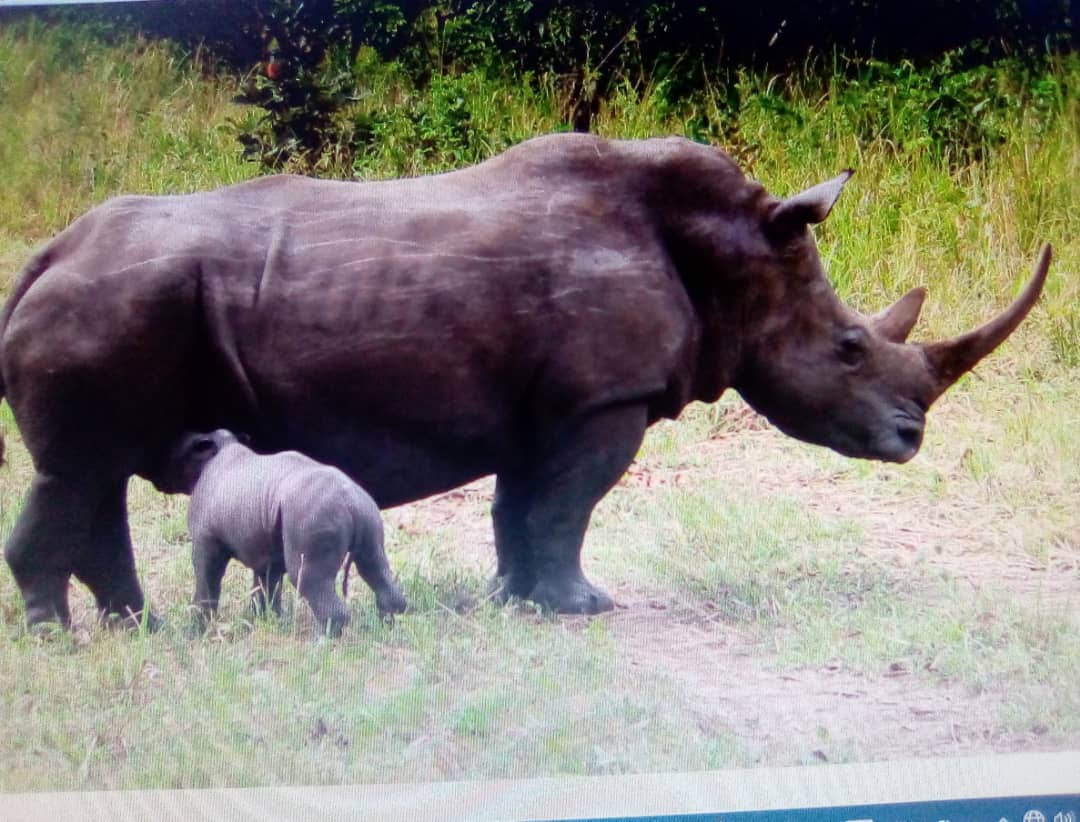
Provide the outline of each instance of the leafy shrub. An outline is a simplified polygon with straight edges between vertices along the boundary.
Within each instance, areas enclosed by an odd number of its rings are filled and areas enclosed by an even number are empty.
[[[401,66],[384,66],[362,76],[379,88],[361,89],[356,103],[346,110],[345,145],[338,155],[352,157],[352,174],[361,177],[416,174],[443,171],[480,161],[524,139],[558,128],[551,89],[528,75],[513,81],[481,71],[434,76],[426,88],[416,89]]]
[[[1045,118],[1060,106],[1060,92],[1047,77],[1031,83],[1029,70],[1015,63],[963,68],[958,65],[965,55],[959,51],[949,53],[921,70],[909,61],[890,64],[875,60],[865,61],[851,76],[838,76],[831,91],[842,117],[842,125],[865,142],[882,141],[905,153],[928,151],[960,166],[983,158],[989,149],[1004,143],[1018,112],[1031,105]],[[1017,77],[1028,81],[1016,87],[1004,86],[1004,78]]]
[[[253,123],[249,120],[238,134],[247,158],[257,160],[269,170],[289,166],[305,170],[315,167],[324,150],[339,140],[333,116],[347,98],[352,79],[350,68],[340,60],[341,43],[345,34],[343,18],[338,15],[335,0],[263,0],[252,7],[268,57],[249,78],[237,100],[257,106],[266,112]],[[339,59],[333,59],[337,50]]]

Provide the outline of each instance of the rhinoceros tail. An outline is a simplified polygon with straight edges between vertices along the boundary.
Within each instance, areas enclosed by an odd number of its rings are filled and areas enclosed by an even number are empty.
[[[347,601],[348,593],[348,586],[350,571],[351,568],[354,564],[354,559],[351,551],[346,554],[344,565],[344,570],[342,584],[342,599]],[[2,456],[2,444],[0,444],[0,456]]]
[[[2,430],[0,430],[0,467],[5,463],[5,444]],[[5,394],[5,388],[2,375],[2,369],[0,369],[0,400],[1,402]]]

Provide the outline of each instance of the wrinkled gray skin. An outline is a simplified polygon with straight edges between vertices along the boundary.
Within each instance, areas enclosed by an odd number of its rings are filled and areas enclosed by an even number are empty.
[[[25,599],[28,622],[68,621],[67,584],[72,573],[93,591],[102,612],[139,613],[143,607],[125,513],[127,479],[136,473],[170,491],[161,467],[170,447],[184,431],[226,428],[251,432],[256,451],[296,450],[342,469],[386,509],[495,473],[496,594],[526,597],[556,611],[594,613],[612,607],[612,600],[581,573],[580,549],[593,506],[624,473],[648,426],[698,400],[712,402],[731,387],[788,434],[861,458],[906,461],[920,448],[925,411],[938,395],[1010,334],[1038,297],[1050,262],[1045,250],[1030,285],[1006,312],[964,337],[933,344],[905,344],[924,297],[917,288],[879,316],[865,317],[841,304],[824,275],[809,225],[827,217],[848,173],[782,201],[747,179],[722,151],[677,138],[629,142],[567,133],[532,139],[472,168],[424,178],[355,184],[279,175],[192,196],[118,197],[84,215],[37,253],[17,281],[0,322],[2,385],[38,472],[4,553]]]
[[[377,609],[383,615],[404,612],[406,601],[394,580],[384,552],[382,520],[373,499],[340,471],[293,451],[264,456],[255,454],[227,430],[185,435],[172,451],[162,473],[173,486],[191,495],[188,517],[196,582],[195,603],[207,613],[217,611],[222,579],[229,560],[234,558],[253,570],[255,608],[263,611],[268,596],[272,608],[280,613],[280,586],[284,573],[309,604],[319,625],[337,636],[350,619],[348,609],[335,590],[336,575],[348,558],[375,594]]]

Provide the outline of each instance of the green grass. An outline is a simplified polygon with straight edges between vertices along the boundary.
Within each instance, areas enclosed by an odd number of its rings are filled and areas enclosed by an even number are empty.
[[[151,635],[96,631],[83,642],[64,637],[44,641],[26,634],[5,642],[2,704],[8,734],[0,789],[186,787],[451,779],[569,773],[633,772],[641,761],[662,763],[671,770],[743,762],[742,758],[719,762],[715,739],[674,709],[657,711],[656,706],[673,700],[660,684],[635,682],[621,674],[613,648],[582,627],[570,629],[514,611],[487,606],[464,620],[440,610],[412,614],[391,629],[362,619],[340,643],[313,642],[310,635],[293,637],[273,624],[258,624],[241,633],[194,640],[176,625]],[[64,694],[42,693],[43,682],[64,681]]]
[[[24,633],[20,598],[6,566],[0,565],[0,790],[314,784],[676,770],[813,762],[820,748],[834,761],[875,759],[883,735],[898,739],[888,752],[910,756],[957,749],[881,727],[875,700],[898,675],[910,684],[912,707],[942,692],[965,706],[972,753],[1080,744],[1080,625],[1075,606],[1080,590],[1080,263],[1080,61],[1072,56],[1037,72],[1006,65],[976,72],[874,65],[854,71],[739,77],[737,106],[718,88],[673,105],[660,89],[621,84],[601,108],[596,129],[610,137],[684,133],[720,143],[774,193],[788,194],[852,165],[859,171],[819,235],[822,254],[841,296],[870,313],[918,283],[932,291],[916,337],[956,333],[991,315],[1014,294],[1042,240],[1055,243],[1055,261],[1045,296],[1018,334],[934,407],[921,456],[904,467],[857,462],[780,437],[731,397],[652,428],[629,479],[598,506],[584,551],[586,571],[628,607],[595,620],[544,617],[528,606],[495,608],[482,599],[495,560],[484,494],[387,512],[388,552],[414,610],[388,627],[374,618],[371,592],[354,577],[350,602],[355,620],[341,641],[322,640],[305,605],[289,591],[283,617],[253,618],[247,609],[248,571],[234,565],[226,576],[221,616],[204,635],[193,627],[185,499],[159,495],[143,481],[130,486],[131,523],[142,580],[166,627],[153,635],[96,628],[87,591],[73,587],[74,631],[42,639]],[[160,45],[139,42],[108,49],[78,30],[29,24],[0,28],[0,281],[5,289],[33,247],[94,203],[119,192],[189,191],[251,177],[258,169],[241,161],[235,133],[253,114],[230,102],[238,84]],[[476,72],[437,78],[431,89],[414,89],[402,72],[365,54],[357,102],[349,111],[351,148],[325,157],[324,173],[369,178],[439,171],[482,159],[525,137],[562,127],[559,85],[545,76],[508,79]],[[869,690],[861,731],[824,719],[804,733],[787,725],[778,690],[786,678],[823,678],[825,689],[858,686]],[[9,535],[33,472],[6,403],[0,409],[9,460],[0,473],[0,539]],[[942,83],[967,107],[940,108],[932,94]]]
[[[600,533],[626,540],[637,533],[631,563],[642,563],[647,587],[666,592],[680,610],[710,614],[742,629],[775,652],[780,666],[818,666],[838,660],[851,669],[873,674],[898,661],[908,669],[982,688],[1008,683],[1017,678],[1049,681],[1057,670],[1076,670],[1080,663],[1077,630],[1067,603],[1031,609],[1021,607],[991,586],[975,585],[929,567],[896,569],[881,556],[866,552],[863,530],[855,518],[818,516],[794,498],[759,496],[706,481],[692,492],[667,492],[623,503],[634,511]],[[1060,713],[1075,728],[1080,690],[1063,689],[1067,709]]]
[[[0,104],[6,114],[0,122],[0,165],[5,169],[0,194],[0,261],[8,262],[9,246],[39,241],[56,232],[95,203],[120,192],[184,192],[252,177],[256,170],[241,161],[228,119],[239,111],[230,101],[236,85],[224,77],[210,83],[189,59],[164,46],[136,42],[123,49],[109,49],[74,27],[49,28],[32,23],[0,27]]]

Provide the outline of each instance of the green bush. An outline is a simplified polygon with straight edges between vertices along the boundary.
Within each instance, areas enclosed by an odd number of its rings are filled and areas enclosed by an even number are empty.
[[[552,90],[529,76],[513,81],[481,70],[433,77],[426,88],[417,89],[399,65],[374,63],[359,72],[364,79],[355,96],[355,102],[343,111],[342,145],[334,152],[337,157],[350,160],[350,166],[340,168],[340,174],[366,178],[408,175],[444,171],[479,162],[524,139],[559,127]]]
[[[247,158],[257,160],[265,168],[275,170],[290,167],[306,170],[317,168],[324,152],[340,140],[334,116],[346,100],[351,81],[351,67],[340,59],[346,28],[333,0],[263,0],[252,7],[267,57],[247,79],[237,101],[260,107],[265,113],[253,121],[249,118],[244,121],[238,135]]]
[[[893,65],[872,59],[860,65],[852,75],[837,74],[829,92],[840,127],[867,143],[882,141],[904,154],[926,151],[959,167],[985,158],[987,151],[1004,143],[1017,118],[1031,109],[1042,124],[1061,111],[1061,88],[1051,73],[1037,72],[1013,59],[995,64],[962,68],[963,51],[951,52],[921,70],[908,60]]]

